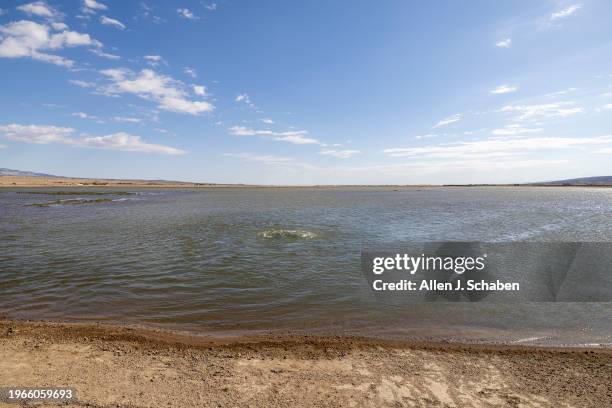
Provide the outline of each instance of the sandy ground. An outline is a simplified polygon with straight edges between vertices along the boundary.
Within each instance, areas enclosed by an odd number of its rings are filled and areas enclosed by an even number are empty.
[[[99,187],[150,187],[181,188],[204,187],[235,187],[240,185],[213,184],[201,183],[178,182],[154,180],[134,180],[112,179],[97,179],[79,178],[57,177],[19,176],[0,176],[0,187],[76,187],[80,186]]]
[[[106,179],[58,177],[26,176],[0,176],[0,187],[76,187],[85,186],[94,188],[98,187],[147,188],[151,187],[156,188],[343,188],[373,188],[382,187],[387,188],[400,187],[411,188],[440,187],[432,185],[406,185],[402,186],[392,185],[282,185],[231,184],[203,183],[157,180]]]
[[[0,321],[0,386],[69,386],[76,389],[77,400],[63,406],[84,407],[431,407],[612,407],[612,350],[551,350],[523,347],[413,344],[341,337],[327,338],[304,336],[264,337],[217,339],[146,329],[101,325]],[[38,405],[31,401],[27,406]]]

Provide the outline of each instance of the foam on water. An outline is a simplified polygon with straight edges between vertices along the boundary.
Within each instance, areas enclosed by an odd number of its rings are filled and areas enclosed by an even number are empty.
[[[264,238],[273,239],[283,239],[281,238],[290,239],[313,239],[319,236],[315,233],[311,231],[296,229],[268,229],[270,230],[260,231],[257,235]]]

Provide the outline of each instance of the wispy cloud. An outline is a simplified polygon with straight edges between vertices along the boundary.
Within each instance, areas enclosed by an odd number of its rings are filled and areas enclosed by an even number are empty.
[[[148,64],[154,67],[155,67],[161,64],[167,65],[166,61],[159,55],[146,55],[143,57],[147,62]]]
[[[160,109],[180,113],[195,115],[205,112],[210,112],[215,108],[210,102],[201,100],[193,100],[189,99],[183,83],[168,76],[158,74],[152,70],[146,69],[136,73],[126,69],[109,69],[101,71],[112,83],[101,90],[106,94],[114,95],[126,93],[135,95],[144,99],[155,101]]]
[[[154,14],[153,13],[153,7],[141,0],[140,4],[140,8],[141,14],[140,12],[139,17],[152,20],[155,23],[160,23],[165,22],[165,20],[158,16]]]
[[[68,81],[73,84],[82,88],[92,88],[96,87],[96,84],[93,82],[86,81],[80,80],[76,80],[72,79]]]
[[[193,12],[186,8],[180,8],[176,10],[179,16],[186,19],[195,20],[199,19],[199,17],[195,16],[193,13]]]
[[[213,11],[217,9],[217,4],[215,3],[210,3],[212,4],[205,5],[205,8],[210,11]]]
[[[576,106],[574,102],[566,102],[561,102],[546,104],[520,105],[508,105],[503,107],[500,112],[511,113],[515,113],[514,121],[540,120],[545,119],[566,117],[584,112],[584,107]]]
[[[494,129],[492,132],[493,135],[499,136],[522,135],[520,134],[536,133],[540,132],[544,129],[540,128],[527,128],[517,124],[513,124],[503,127],[505,128]]]
[[[314,144],[319,145],[322,143],[316,139],[307,137],[307,131],[293,131],[277,132],[269,130],[257,130],[241,126],[234,126],[229,129],[231,134],[237,136],[262,136],[276,141],[280,141],[303,145],[306,144]]]
[[[87,113],[83,112],[75,112],[70,115],[81,119],[85,119],[97,121],[100,121],[100,118],[94,115],[91,115]]]
[[[221,156],[237,158],[242,160],[255,162],[262,163],[267,165],[278,166],[288,168],[315,169],[315,166],[305,163],[296,160],[290,157],[271,155],[267,155],[247,153],[225,153]]]
[[[336,158],[345,159],[352,157],[360,153],[360,151],[356,150],[342,150],[326,149],[320,151],[319,154],[324,155],[331,156]]]
[[[501,40],[496,43],[496,47],[503,48],[508,48],[511,46],[512,42],[511,38],[507,38],[502,40]]]
[[[197,73],[195,69],[194,68],[186,67],[183,70],[183,72],[187,75],[188,75],[193,78],[195,78],[197,77]]]
[[[516,92],[519,88],[515,86],[505,85],[501,85],[490,91],[491,94],[504,94]]]
[[[411,157],[421,159],[435,158],[439,159],[478,158],[489,158],[512,155],[521,155],[527,152],[560,149],[567,149],[585,147],[593,147],[612,146],[612,136],[603,136],[590,138],[552,137],[515,138],[507,139],[488,139],[476,141],[466,141],[433,145],[421,147],[397,148],[384,149],[384,153],[390,157]]]
[[[67,30],[54,31],[49,25],[41,24],[31,21],[21,20],[23,21],[12,22],[5,25],[0,25],[0,57],[7,58],[30,58],[63,66],[70,67],[74,65],[74,61],[65,58],[54,54],[49,53],[49,51],[56,51],[64,48],[81,46],[98,47],[103,46],[100,42],[91,38],[88,34]]]
[[[143,121],[139,118],[130,117],[116,116],[115,116],[111,119],[115,122],[124,123],[139,123]]]
[[[582,4],[575,4],[567,7],[563,9],[553,13],[550,16],[550,21],[553,21],[566,18],[574,14],[582,8]]]
[[[257,155],[250,153],[224,153],[223,156],[228,157],[232,157],[244,159],[269,163],[285,163],[294,161],[294,159],[289,157],[276,156],[272,155]]]
[[[118,20],[117,20],[104,15],[100,17],[100,23],[104,25],[112,26],[114,27],[122,30],[126,29],[126,27],[123,23]]]
[[[143,141],[140,137],[123,132],[119,132],[105,136],[99,136],[85,137],[77,141],[77,145],[83,147],[132,152],[165,154],[172,155],[178,155],[187,153],[186,151],[163,145],[147,143]]]
[[[276,123],[271,119],[269,118],[264,118],[260,119],[261,122],[265,124],[272,124]]]
[[[247,94],[240,94],[234,98],[236,102],[240,102],[244,101],[247,103],[249,103],[250,102],[249,97]]]
[[[413,138],[417,139],[422,139],[435,138],[439,136],[438,134],[426,134],[422,135],[418,135]]]
[[[117,60],[121,59],[121,57],[117,55],[105,52],[98,48],[93,48],[89,50],[89,51],[98,56],[102,58],[104,58],[112,60]]]
[[[461,120],[462,116],[461,114],[454,114],[443,119],[433,126],[433,128],[437,128],[451,124],[457,122]]]
[[[242,103],[246,104],[249,108],[253,109],[257,109],[257,107],[251,100],[248,94],[244,93],[236,96],[234,100],[236,101],[234,102]]]
[[[174,155],[185,154],[186,151],[163,145],[147,143],[138,136],[132,135],[124,132],[120,132],[103,136],[90,136],[86,135],[75,139],[72,135],[75,131],[73,128],[52,126],[48,125],[31,125],[9,124],[10,125],[0,126],[0,134],[10,140],[27,143],[44,144],[59,143],[79,147],[132,152],[165,154]]]

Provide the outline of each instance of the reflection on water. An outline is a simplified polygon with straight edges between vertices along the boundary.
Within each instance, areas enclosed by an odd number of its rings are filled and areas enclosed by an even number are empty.
[[[583,188],[499,188],[462,188],[392,189],[388,188],[140,190],[134,195],[103,195],[104,201],[82,205],[29,206],[33,204],[55,201],[58,197],[41,194],[19,194],[4,189],[0,194],[0,311],[11,317],[79,319],[103,319],[154,324],[199,331],[215,331],[285,329],[391,336],[413,336],[557,343],[612,343],[612,304],[428,304],[404,306],[383,303],[371,293],[360,271],[360,250],[378,247],[401,247],[403,242],[456,240],[477,241],[610,241],[612,237],[612,190]],[[85,194],[69,198],[92,200]]]

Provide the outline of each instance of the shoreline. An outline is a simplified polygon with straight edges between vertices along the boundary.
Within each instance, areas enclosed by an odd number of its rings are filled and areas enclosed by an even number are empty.
[[[68,338],[77,339],[86,335],[96,335],[108,339],[118,336],[122,339],[150,344],[182,345],[199,348],[207,348],[213,345],[240,346],[249,343],[282,344],[308,342],[315,344],[348,344],[366,347],[385,347],[436,350],[466,350],[494,352],[532,352],[575,353],[594,352],[612,355],[612,347],[603,345],[567,344],[560,345],[550,344],[533,344],[526,342],[513,342],[425,337],[421,336],[405,338],[389,337],[378,337],[374,335],[348,334],[329,332],[311,332],[287,329],[280,330],[218,331],[208,331],[204,332],[145,324],[135,323],[97,320],[81,321],[54,319],[42,319],[12,318],[0,315],[0,336],[5,328],[14,327],[30,330],[36,328],[46,331],[48,335],[56,335]]]
[[[263,335],[226,337],[199,335],[162,329],[94,323],[71,323],[10,320],[0,320],[0,370],[3,386],[70,386],[76,388],[78,402],[71,406],[198,406],[253,406],[257,407],[304,406],[521,406],[604,406],[612,397],[612,385],[608,382],[612,372],[612,348],[566,348],[514,345],[439,343],[378,339],[344,336],[285,335]]]
[[[0,188],[42,188],[55,187],[72,188],[77,187],[100,188],[145,188],[192,189],[245,188],[249,189],[266,188],[288,189],[293,188],[299,189],[318,188],[324,189],[345,188],[399,188],[403,189],[424,188],[467,188],[500,187],[514,188],[519,187],[544,187],[548,188],[555,187],[565,188],[569,187],[590,188],[611,188],[612,185],[602,184],[549,184],[543,183],[507,184],[385,184],[364,185],[360,184],[336,185],[273,185],[209,183],[188,182],[156,180],[119,179],[64,177],[18,176],[0,176]]]

